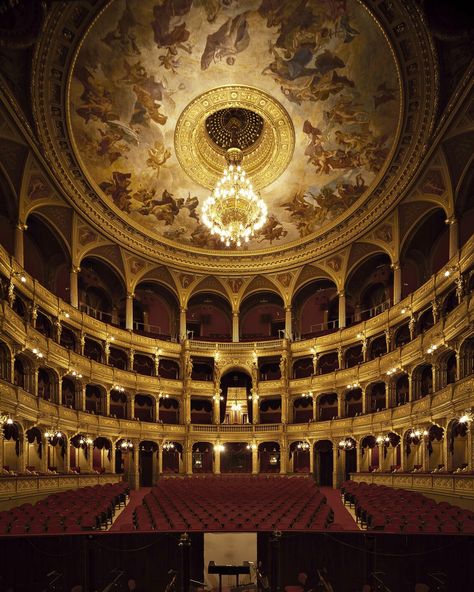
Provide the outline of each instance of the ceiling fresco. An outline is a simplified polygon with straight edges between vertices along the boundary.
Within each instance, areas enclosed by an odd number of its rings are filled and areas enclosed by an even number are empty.
[[[269,95],[287,113],[294,130],[294,148],[283,173],[259,190],[270,211],[265,227],[246,248],[254,249],[274,247],[316,235],[319,229],[345,214],[368,193],[387,164],[396,138],[401,102],[396,64],[389,46],[379,26],[363,5],[355,0],[305,0],[286,2],[279,0],[122,0],[111,3],[101,14],[83,41],[73,68],[69,96],[70,124],[77,154],[88,177],[103,200],[121,210],[125,218],[174,243],[212,249],[221,247],[200,221],[201,206],[210,191],[184,169],[175,149],[175,128],[182,113],[198,96],[225,85],[246,85]]]

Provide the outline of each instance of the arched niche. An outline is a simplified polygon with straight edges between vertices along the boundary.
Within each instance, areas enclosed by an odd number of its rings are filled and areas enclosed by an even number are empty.
[[[259,473],[280,473],[280,444],[276,441],[261,442],[258,447],[259,465]]]
[[[175,339],[179,331],[179,302],[176,294],[162,284],[151,280],[146,280],[138,283],[134,292],[134,331],[144,335],[151,336],[165,340]]]
[[[63,377],[61,381],[61,398],[60,403],[63,405],[72,409],[76,409],[76,382],[71,378],[67,377]]]
[[[149,440],[144,440],[139,443],[138,451],[139,459],[140,487],[150,487],[154,485],[159,477],[158,454],[159,447],[156,442]]]
[[[12,376],[11,367],[12,361],[11,352],[8,346],[4,343],[0,341],[0,379],[10,382]]]
[[[428,434],[425,438],[428,456],[428,470],[437,472],[446,470],[444,456],[443,443],[445,435],[445,429],[437,424],[433,424],[427,429]]]
[[[363,362],[363,355],[362,348],[361,344],[359,344],[348,348],[344,353],[344,357],[345,367],[348,368],[354,367]]]
[[[281,337],[285,329],[285,314],[283,300],[279,295],[273,292],[263,291],[253,293],[246,297],[242,302],[240,308],[240,341],[260,341],[270,339],[277,339]]]
[[[191,378],[193,380],[210,382],[213,381],[214,367],[214,358],[196,357],[193,356],[192,359],[193,364]]]
[[[117,347],[111,346],[109,352],[108,363],[115,368],[123,370],[128,370],[128,356],[126,352],[122,349]]]
[[[155,366],[154,361],[152,357],[148,355],[142,354],[138,354],[136,353],[134,357],[133,370],[139,374],[150,376],[154,376]]]
[[[367,406],[367,411],[370,413],[382,410],[386,408],[386,386],[385,382],[379,381],[380,382],[373,383],[367,386],[366,392]]]
[[[425,363],[418,366],[413,370],[412,377],[412,386],[413,400],[417,400],[433,393],[433,368],[431,364]]]
[[[404,374],[396,378],[395,385],[395,400],[394,402],[396,406],[402,405],[408,402],[409,398],[409,379],[407,374]]]
[[[293,329],[296,335],[303,339],[325,334],[336,330],[338,326],[338,300],[336,283],[329,279],[325,278],[315,280],[305,285],[298,290],[293,297],[292,302],[292,306],[294,321],[294,325]],[[332,306],[333,301],[336,301],[336,306]]]
[[[23,448],[24,434],[22,425],[19,423],[14,421],[13,423],[4,425],[3,430],[4,434],[3,441],[3,472],[15,474],[20,470],[21,464],[21,456],[24,452]]]
[[[105,473],[113,473],[115,468],[113,465],[113,444],[110,439],[99,435],[94,441],[92,447],[92,467],[94,471],[100,474]]]
[[[377,445],[375,436],[371,435],[362,437],[359,443],[360,453],[360,463],[359,472],[370,472],[375,469],[378,469],[379,465],[379,450]]]
[[[35,426],[26,431],[26,439],[24,453],[25,468],[27,472],[43,473],[46,465],[45,458],[46,450],[45,450],[43,434],[39,427]]]
[[[372,254],[357,264],[350,272],[345,283],[346,303],[346,315],[351,324],[366,320],[381,313],[389,307],[393,297],[393,272],[391,268],[391,260],[387,253],[379,253]]]
[[[186,316],[186,328],[192,338],[208,341],[231,341],[232,335],[232,308],[230,302],[222,295],[212,292],[200,292],[193,295],[188,302]]]
[[[276,424],[281,423],[281,408],[282,402],[280,396],[276,397],[273,396],[269,397],[261,398],[259,402],[259,408],[260,424]]]
[[[64,300],[69,302],[69,295],[71,260],[69,250],[63,239],[59,234],[41,214],[33,213],[26,218],[27,229],[24,233],[24,267],[27,272],[48,290]]]
[[[38,376],[37,391],[39,397],[47,401],[57,402],[57,395],[59,379],[57,373],[50,368],[44,366],[38,367]]]
[[[126,394],[125,393],[115,389],[112,389],[110,393],[110,399],[109,410],[110,416],[114,417],[118,419],[126,419],[128,414],[127,411],[127,407],[128,403]]]
[[[371,360],[375,359],[387,353],[387,340],[384,334],[383,336],[378,336],[371,339],[368,349],[368,359]]]
[[[306,474],[310,472],[310,453],[309,448],[303,447],[301,445],[301,440],[292,442],[289,446],[289,464],[290,472],[299,473],[306,473]]]
[[[314,366],[312,357],[301,357],[293,360],[292,370],[292,374],[293,378],[306,378],[311,376],[314,372]]]
[[[88,256],[81,261],[78,277],[79,305],[80,310],[101,321],[118,326],[125,327],[125,308],[126,292],[124,280],[120,273],[110,264],[100,257]]]
[[[412,230],[404,240],[402,244],[400,261],[402,278],[402,297],[406,296],[417,289],[446,264],[449,258],[449,230],[445,222],[447,213],[441,208],[436,208],[425,214],[422,220],[412,226]]]
[[[244,415],[246,410],[248,422],[252,423],[253,419],[253,410],[251,398],[252,380],[248,373],[239,368],[232,368],[223,374],[220,381],[220,393],[222,397],[220,404],[220,422],[230,421],[230,417],[226,417],[227,408],[228,408],[227,402],[233,400],[234,394],[242,394],[239,398],[240,401],[245,395],[246,401],[246,405],[240,413],[240,418],[242,422],[246,423]]]
[[[62,324],[60,341],[60,345],[66,349],[73,351],[77,351],[77,336],[74,330],[67,326]]]
[[[399,326],[395,329],[394,338],[394,343],[395,347],[401,347],[406,344],[410,342],[411,338],[409,326],[408,321]]]
[[[133,416],[141,421],[147,422],[151,422],[155,421],[155,411],[156,403],[155,399],[152,395],[137,393],[134,398],[134,409]]]
[[[104,362],[104,351],[103,344],[100,342],[87,336],[86,335],[84,343],[84,355],[85,357],[97,362]]]
[[[474,336],[471,335],[465,339],[461,344],[459,352],[460,360],[459,359],[460,373],[460,379],[470,375],[474,374]]]
[[[183,452],[183,448],[181,443],[175,441],[171,443],[174,445],[169,448],[165,446],[163,447],[162,460],[162,469],[164,474],[175,474],[179,473],[182,466],[183,461],[182,456]]]
[[[317,415],[318,421],[324,421],[331,420],[338,417],[338,406],[337,393],[333,393],[323,393],[318,395],[316,403],[317,405]]]
[[[94,384],[86,384],[86,403],[85,407],[86,411],[96,414],[102,414],[104,410],[106,394],[104,387]]]
[[[338,369],[339,365],[338,356],[337,352],[331,352],[321,355],[319,358],[317,366],[317,374],[321,375],[329,373],[334,371]]]
[[[362,391],[359,387],[355,389],[351,389],[346,392],[344,396],[345,408],[345,417],[355,417],[362,414]]]
[[[176,380],[179,379],[180,371],[180,366],[177,360],[168,358],[160,357],[159,364],[158,372],[160,377]]]
[[[170,397],[160,398],[159,403],[159,418],[162,423],[169,424],[179,424],[180,418],[180,407],[179,402],[177,399]]]
[[[468,436],[469,426],[468,422],[464,422],[454,419],[448,425],[447,429],[449,465],[447,468],[455,472],[459,472],[468,467],[470,460],[469,441]]]
[[[225,451],[220,456],[221,473],[240,473],[248,474],[252,472],[252,451],[249,447],[246,442],[224,442]]]
[[[192,447],[192,467],[193,473],[212,473],[213,471],[214,452],[212,443],[200,441],[194,443]],[[221,472],[225,472],[226,466],[227,453],[228,451],[227,446],[225,446],[225,451],[221,453],[220,460],[221,458]],[[224,465],[224,471],[222,470]]]
[[[196,397],[191,396],[191,423],[196,424],[206,424],[208,425],[213,423],[213,404],[212,400],[208,398]]]
[[[331,440],[322,439],[315,442],[314,447],[315,480],[317,484],[321,486],[328,486],[332,487],[333,483],[333,444]]]
[[[401,467],[401,437],[399,434],[390,431],[385,436],[382,443],[382,456],[380,464],[381,471],[391,472],[398,471]]]
[[[307,423],[313,420],[313,399],[310,397],[297,397],[293,399],[293,423]]]

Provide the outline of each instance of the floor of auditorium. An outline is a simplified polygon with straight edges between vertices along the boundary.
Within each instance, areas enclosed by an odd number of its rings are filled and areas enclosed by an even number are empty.
[[[331,507],[334,513],[334,522],[342,527],[343,531],[356,531],[360,529],[359,525],[356,522],[354,512],[344,505],[341,496],[341,490],[328,487],[319,487],[319,490],[326,496],[328,505]],[[126,525],[133,525],[133,515],[136,508],[141,506],[144,498],[152,489],[148,487],[141,487],[140,489],[131,491],[129,500],[125,508],[117,510],[112,524],[108,530],[112,532],[124,531]]]

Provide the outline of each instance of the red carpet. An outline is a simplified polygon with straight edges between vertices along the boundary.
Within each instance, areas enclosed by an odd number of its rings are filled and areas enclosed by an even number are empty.
[[[125,524],[133,524],[133,513],[136,507],[141,505],[143,500],[144,496],[151,491],[151,488],[144,487],[137,490],[130,490],[130,500],[125,508],[115,521],[109,531],[119,531],[121,526]]]
[[[341,493],[339,489],[334,489],[330,487],[319,487],[320,491],[326,496],[328,504],[331,506],[334,512],[334,523],[340,524],[344,530],[359,530],[359,529],[354,519],[350,513],[345,507],[341,498]]]

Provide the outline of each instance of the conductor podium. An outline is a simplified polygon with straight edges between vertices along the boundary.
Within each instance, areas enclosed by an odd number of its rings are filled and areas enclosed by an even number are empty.
[[[240,587],[239,586],[239,576],[242,575],[250,574],[250,562],[244,561],[242,565],[216,565],[214,561],[210,561],[208,567],[208,574],[217,574],[219,577],[219,592],[222,592],[222,575],[232,575],[236,577],[236,588]]]

